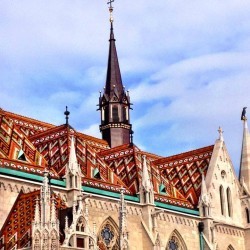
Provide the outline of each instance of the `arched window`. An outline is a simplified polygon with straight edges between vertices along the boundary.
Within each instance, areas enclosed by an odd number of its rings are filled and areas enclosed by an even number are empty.
[[[250,223],[249,211],[247,207],[245,210],[246,212],[246,219],[247,223]]]
[[[77,222],[76,229],[76,231],[83,232],[85,231],[85,222],[83,217],[80,217]]]
[[[228,250],[234,250],[234,249],[231,244],[230,244],[227,249]]]
[[[221,185],[219,190],[220,194],[220,198],[221,210],[221,214],[224,215],[225,214],[224,207],[224,200],[225,202],[224,193],[224,189],[222,185]]]
[[[119,250],[119,239],[118,228],[116,224],[112,218],[110,217],[106,219],[100,228],[98,235],[98,245],[100,249],[105,250]]]
[[[51,250],[55,250],[58,249],[58,236],[56,231],[54,229],[51,233]]]
[[[41,241],[40,243],[41,236],[39,232],[40,231],[36,231],[34,235],[34,249],[36,250],[40,250],[41,248],[41,243],[40,245]]]
[[[227,189],[227,198],[228,212],[228,216],[231,217],[232,217],[232,204],[231,191],[229,187]]]
[[[43,234],[42,246],[42,250],[47,250],[49,247],[49,234],[47,230],[45,230]]]
[[[123,106],[123,119],[124,121],[128,121],[127,107],[125,106]]]
[[[171,235],[168,241],[166,248],[166,250],[187,250],[186,244],[185,243],[179,232],[176,230],[174,230]]]
[[[105,122],[109,122],[109,106],[105,106],[104,109],[104,120]]]
[[[115,105],[112,107],[112,114],[113,122],[119,122],[118,107],[119,106]]]

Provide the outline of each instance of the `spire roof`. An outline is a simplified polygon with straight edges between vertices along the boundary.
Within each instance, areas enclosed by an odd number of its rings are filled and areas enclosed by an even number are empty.
[[[68,162],[69,171],[73,174],[79,173],[79,167],[77,162],[76,151],[74,142],[74,138],[72,135],[71,140],[70,152],[69,157],[69,164]]]
[[[247,119],[246,116],[243,120],[243,133],[242,150],[241,154],[240,173],[240,180],[242,184],[244,181],[248,189],[249,192],[250,190],[250,135],[247,123]]]
[[[111,27],[110,25],[109,53],[108,60],[107,73],[105,89],[105,94],[110,95],[115,92],[119,95],[119,98],[123,93],[123,86],[122,81],[119,64],[117,52],[115,42],[113,27],[113,18],[110,19]]]
[[[142,160],[142,185],[146,191],[148,191],[152,190],[152,185],[149,175],[147,165],[146,157],[144,154],[142,157],[143,162]]]

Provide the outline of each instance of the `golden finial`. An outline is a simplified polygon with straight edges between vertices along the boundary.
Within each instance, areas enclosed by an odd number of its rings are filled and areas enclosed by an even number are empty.
[[[110,0],[106,3],[109,4],[110,20],[111,24],[113,21],[113,17],[112,12],[113,14],[113,8],[112,4],[114,1],[115,0]]]

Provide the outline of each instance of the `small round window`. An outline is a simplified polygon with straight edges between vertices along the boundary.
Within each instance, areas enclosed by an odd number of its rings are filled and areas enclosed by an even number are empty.
[[[222,179],[226,179],[226,173],[223,169],[221,172],[221,175]]]

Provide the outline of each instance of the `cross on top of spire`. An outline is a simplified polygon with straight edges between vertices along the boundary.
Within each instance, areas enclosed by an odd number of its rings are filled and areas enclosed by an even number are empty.
[[[110,19],[111,24],[113,21],[113,15],[112,17],[113,8],[112,4],[114,1],[115,0],[110,0],[106,3],[109,5]]]

